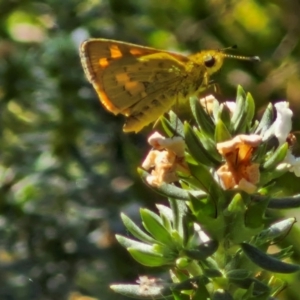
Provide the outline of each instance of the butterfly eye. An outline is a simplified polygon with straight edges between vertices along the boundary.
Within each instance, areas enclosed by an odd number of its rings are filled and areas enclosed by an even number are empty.
[[[206,56],[204,60],[204,63],[206,67],[210,68],[214,66],[216,62],[215,58],[213,56],[209,55],[210,56]]]

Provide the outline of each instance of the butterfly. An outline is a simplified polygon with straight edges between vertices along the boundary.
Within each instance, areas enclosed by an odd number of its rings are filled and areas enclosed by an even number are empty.
[[[257,61],[258,57],[250,57],[236,56],[224,53],[224,50],[206,50],[187,56],[157,49],[119,41],[98,38],[100,39],[89,39],[81,44],[80,51],[81,62],[86,76],[93,86],[105,108],[112,113],[125,115],[126,119],[123,129],[124,132],[138,132],[145,126],[155,121],[176,103],[187,100],[192,96],[207,88],[210,83],[210,76],[221,68],[224,58],[232,58]]]

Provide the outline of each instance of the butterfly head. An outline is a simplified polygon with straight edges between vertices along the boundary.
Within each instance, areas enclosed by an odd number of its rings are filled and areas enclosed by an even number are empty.
[[[224,59],[229,58],[241,60],[254,61],[260,61],[259,57],[255,56],[251,57],[232,55],[224,52],[229,48],[224,48],[226,49],[218,50],[208,50],[202,51],[199,53],[192,55],[197,62],[198,63],[202,65],[206,68],[208,74],[210,75],[216,72],[222,67],[224,60]],[[231,49],[236,47],[232,46],[234,47],[230,47]]]
[[[215,50],[206,50],[208,51],[204,51],[200,52],[200,53],[202,60],[202,64],[205,66],[208,73],[210,75],[216,72],[222,67],[224,59],[224,53],[223,51]]]

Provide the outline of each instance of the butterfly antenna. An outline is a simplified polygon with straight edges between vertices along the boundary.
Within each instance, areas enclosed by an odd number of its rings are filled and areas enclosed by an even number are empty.
[[[224,57],[229,58],[241,60],[243,60],[255,62],[260,62],[260,58],[257,56],[250,56],[252,57],[235,55],[228,54],[224,54]]]
[[[244,56],[235,55],[224,53],[224,57],[229,58],[241,60],[251,61],[255,62],[259,62],[260,60],[261,59],[257,56],[250,56],[252,57]],[[232,45],[232,46],[221,49],[220,51],[225,52],[225,51],[233,49],[237,49],[237,45]]]
[[[238,48],[237,45],[231,45],[233,46],[226,47],[221,49],[220,51],[224,52],[228,50],[237,49]]]

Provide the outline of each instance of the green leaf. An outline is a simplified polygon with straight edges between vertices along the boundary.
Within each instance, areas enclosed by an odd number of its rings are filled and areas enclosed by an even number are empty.
[[[251,124],[255,114],[255,103],[253,98],[251,94],[249,93],[247,93],[246,100],[246,106],[245,108],[246,112],[245,123],[249,128]]]
[[[182,137],[184,137],[184,131],[183,124],[176,114],[171,110],[172,111],[169,111],[170,122],[171,124],[175,134],[173,135],[178,135]]]
[[[270,288],[265,284],[258,280],[254,278],[246,278],[244,279],[231,279],[230,282],[231,282],[238,286],[248,290],[247,293],[247,294],[252,295],[254,289],[257,293],[269,292],[270,290]],[[242,299],[244,299],[243,297]],[[247,299],[246,297],[245,299]]]
[[[263,115],[259,124],[259,125],[255,131],[256,134],[260,134],[262,137],[267,130],[268,130],[272,123],[274,119],[274,114],[273,105],[270,103],[269,103]]]
[[[268,206],[268,208],[277,209],[285,209],[296,208],[300,207],[300,194],[299,194],[289,197],[274,198],[270,198]],[[263,197],[262,195],[261,197]]]
[[[225,213],[226,216],[229,215],[242,213],[243,214],[246,210],[246,206],[245,204],[242,196],[241,193],[236,193],[229,204],[227,208],[227,212],[229,213]]]
[[[276,150],[268,159],[263,165],[263,169],[267,171],[271,171],[275,169],[285,158],[288,150],[289,148],[288,143],[285,143],[276,149]]]
[[[147,209],[140,209],[141,219],[142,217],[143,224],[147,231],[158,241],[163,244],[167,245],[171,248],[174,244],[172,238],[170,234],[164,226],[163,226],[161,218],[157,215],[151,211]]]
[[[212,120],[210,116],[200,103],[198,98],[196,97],[191,97],[190,100],[191,110],[194,117],[200,129],[207,135],[211,137],[215,136],[214,135],[214,125]]]
[[[255,148],[255,149],[252,156],[252,161],[253,163],[257,163],[261,164],[265,159],[268,145],[267,144],[266,142],[263,142],[259,144],[257,148]]]
[[[249,134],[255,134],[256,131],[259,125],[259,121],[257,120],[253,120],[252,125],[249,131]]]
[[[223,238],[223,235],[226,227],[224,222],[223,213],[216,216],[217,212],[216,207],[216,203],[214,203],[212,199],[206,199],[206,201],[199,200],[191,196],[190,205],[191,210],[194,216],[195,215],[197,220],[201,223],[201,227],[209,236],[211,238],[215,240],[219,240]],[[191,242],[193,242],[194,238]]]
[[[168,207],[164,205],[155,204],[158,210],[159,211],[163,226],[170,232],[172,231],[172,224],[174,217],[173,219],[173,214],[172,210]]]
[[[152,245],[147,244],[136,241],[123,236],[117,234],[116,237],[117,241],[125,248],[133,247],[145,249],[144,248],[152,249]]]
[[[136,261],[145,266],[151,267],[155,267],[160,266],[169,265],[174,263],[174,260],[170,258],[167,258],[162,254],[155,252],[152,248],[150,249],[145,247],[144,249],[140,248],[128,248],[127,250]]]
[[[220,188],[216,182],[212,175],[209,171],[208,168],[201,164],[197,165],[188,164],[191,174],[196,181],[194,182],[196,183],[198,188],[199,188],[208,194],[211,190],[214,195],[220,194],[221,192]]]
[[[277,222],[273,224],[268,228],[259,233],[259,234],[256,238],[256,243],[257,245],[271,241],[272,241],[277,238],[281,237],[287,234],[291,229],[294,224],[295,224],[296,220],[295,218],[289,218],[284,220]]]
[[[121,217],[124,224],[127,230],[135,237],[139,240],[150,244],[156,243],[156,241],[150,236],[143,231],[128,217],[123,213],[121,213]]]
[[[263,170],[260,175],[260,183],[259,181],[260,186],[264,186],[270,182],[282,176],[289,171],[289,165],[284,163],[283,163],[278,166],[274,170],[270,171]]]
[[[216,147],[216,142],[212,139],[204,134],[203,132],[196,130],[195,133],[200,141],[204,148],[207,152],[214,163],[216,165],[217,165],[222,161],[222,157],[220,153],[218,151]]]
[[[200,200],[195,197],[194,198],[191,194],[190,199],[189,206],[191,210],[193,215],[197,216],[197,219],[200,220],[202,225],[207,224],[209,224],[214,221],[217,215],[217,205],[209,196],[208,198],[204,200]],[[195,240],[196,237],[191,240],[191,241]]]
[[[193,300],[205,300],[210,299],[210,295],[205,284],[201,282],[202,283],[197,283],[196,288],[197,286],[197,289],[193,295],[192,295],[190,299]]]
[[[220,106],[217,117],[214,119],[218,120],[220,119],[224,124],[226,128],[231,128],[231,112],[226,103],[222,103]]]
[[[215,162],[215,160],[214,160],[203,146],[200,140],[190,125],[186,122],[185,121],[184,126],[185,141],[188,151],[193,158],[198,162],[209,166],[213,166]]]
[[[251,271],[244,269],[234,269],[232,270],[231,270],[226,273],[226,277],[230,279],[237,279],[239,280],[247,278],[251,276]]]
[[[247,209],[245,202],[241,195],[242,194],[237,193],[232,200],[228,206],[227,210],[224,211],[224,215],[226,218],[225,222],[227,223],[228,238],[229,238],[236,244],[251,238],[254,235],[258,234],[261,230],[263,226],[256,228],[246,227],[245,222],[245,213]],[[245,198],[246,196],[244,193],[243,195]]]
[[[231,122],[231,127],[232,127],[235,134],[248,132],[251,126],[252,120],[254,116],[255,110],[255,106],[254,101],[250,93],[245,94],[245,93],[241,86],[238,86],[237,96],[236,101],[236,108],[233,114]]]
[[[180,202],[173,199],[169,199],[170,206],[172,210],[173,214],[173,228],[178,232],[180,236],[184,239],[185,229],[184,231],[184,226],[183,221],[184,223],[184,218],[186,215],[188,211],[187,207],[185,202]]]
[[[244,89],[239,85],[237,90],[236,103],[236,109],[235,109],[231,119],[231,125],[234,130],[234,133],[237,133],[237,129],[240,128],[240,123],[241,121],[244,117],[245,100],[246,96]]]
[[[177,135],[181,136],[177,131],[177,130],[176,126],[172,126],[174,125],[164,116],[161,116],[159,120],[165,133],[170,137],[177,136]]]
[[[176,268],[182,270],[186,270],[186,269],[191,263],[191,259],[190,259],[186,257],[178,257],[180,258],[176,259]]]
[[[263,252],[257,248],[247,243],[242,243],[241,246],[245,254],[253,263],[257,265],[261,268],[268,271],[276,273],[285,273],[287,274],[296,272],[300,270],[300,266],[295,264],[291,264],[283,262]]]
[[[176,244],[177,248],[182,248],[184,244],[184,234],[180,235],[178,231],[174,230],[173,230],[171,234],[172,239],[174,244]]]
[[[265,199],[265,201],[250,201],[250,202],[247,206],[247,210],[245,214],[245,225],[250,228],[257,228],[261,227],[264,223],[264,217],[268,204],[268,199]]]
[[[229,131],[221,119],[219,119],[216,124],[215,136],[214,136],[216,144],[217,143],[218,143],[230,140],[231,139],[231,135]]]
[[[207,242],[201,244],[196,248],[198,249],[187,249],[183,250],[183,253],[187,256],[192,259],[199,260],[204,260],[208,257],[215,253],[218,247],[218,242],[216,241],[211,240]]]
[[[210,278],[223,277],[223,273],[220,271],[222,270],[216,269],[207,268],[203,270],[204,275],[208,277],[209,278]],[[224,278],[220,279],[222,280]]]

